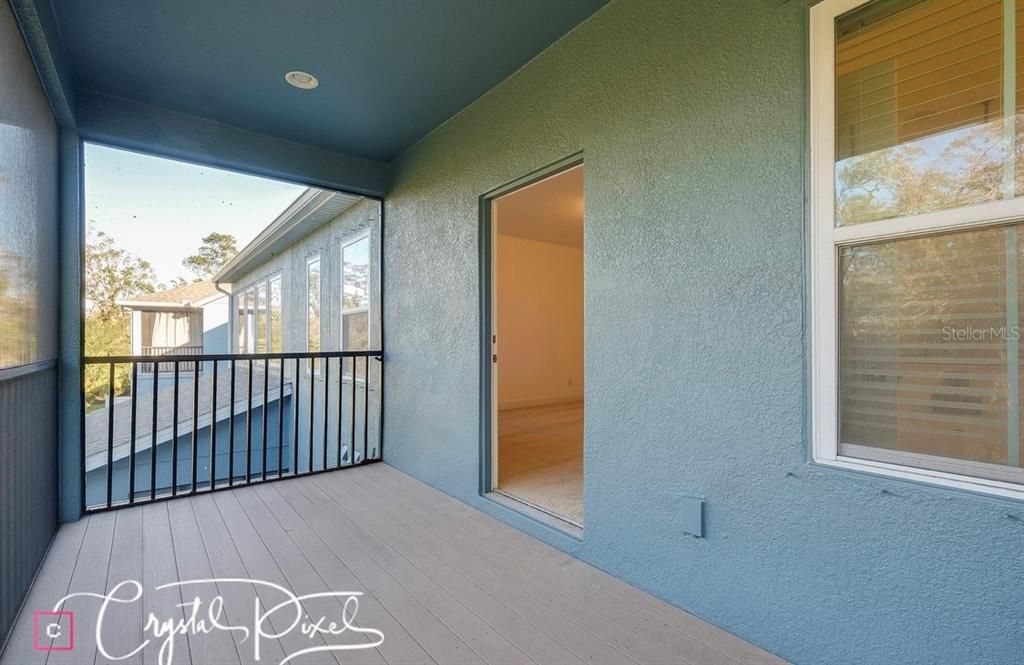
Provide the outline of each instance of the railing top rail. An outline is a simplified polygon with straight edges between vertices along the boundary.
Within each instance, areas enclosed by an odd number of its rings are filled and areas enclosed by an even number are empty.
[[[356,351],[296,352],[232,354],[209,354],[161,356],[160,363],[176,363],[224,361],[316,359],[362,357],[368,357],[381,360],[384,352],[376,349]],[[87,364],[130,363],[154,363],[153,356],[127,356],[83,356],[83,363]]]

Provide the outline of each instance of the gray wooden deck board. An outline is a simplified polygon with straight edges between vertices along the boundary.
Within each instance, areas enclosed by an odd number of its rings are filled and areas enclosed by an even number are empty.
[[[336,590],[359,590],[364,588],[347,566],[304,521],[283,498],[277,490],[278,485],[270,484],[256,487],[256,491],[264,501],[288,536],[304,554],[306,558],[324,580],[325,588]],[[380,647],[380,652],[391,665],[431,664],[436,663],[415,639],[389,611],[372,592],[365,591],[359,602],[359,616],[365,619],[365,623],[382,631],[386,636],[386,640]]]
[[[224,596],[223,624],[251,624],[257,593],[266,605],[281,600],[246,583],[227,582],[154,591],[159,583],[215,577],[267,580],[300,594],[328,590],[362,592],[356,624],[384,631],[384,643],[377,648],[307,654],[288,662],[313,665],[524,664],[763,664],[783,662],[724,631],[644,593],[384,465],[376,465],[93,515],[59,530],[1,658],[0,665],[81,665],[107,662],[95,652],[96,599],[76,598],[67,604],[76,614],[74,652],[36,652],[32,642],[33,610],[48,609],[64,594],[80,591],[105,592],[122,579],[139,579],[146,594],[138,605],[112,608],[103,639],[119,652],[142,640],[141,628],[149,612],[184,619],[189,613],[173,606],[196,597]],[[252,639],[234,630],[175,638],[174,665],[255,665]],[[311,641],[296,629],[280,641],[263,641],[259,663],[277,663],[293,651],[327,643],[321,636]],[[323,597],[307,602],[310,615],[340,617],[340,601]],[[156,641],[125,663],[154,664],[160,644]],[[277,631],[291,621],[279,613],[271,619]],[[365,643],[371,637],[353,634],[345,641]]]
[[[488,543],[464,527],[461,520],[451,521],[441,511],[419,517],[414,524],[407,519],[408,511],[416,503],[415,498],[396,492],[387,493],[380,485],[371,482],[364,488],[361,480],[353,478],[352,482],[331,485],[336,492],[348,492],[350,505],[376,505],[378,511],[397,521],[396,528],[412,533],[425,550],[433,543],[439,555],[454,559],[463,570],[471,570],[475,567],[516,585],[527,595],[534,614],[544,614],[544,625],[574,624],[560,626],[558,633],[564,636],[581,630],[589,634],[578,645],[592,647],[591,642],[602,642],[619,653],[621,662],[652,663],[728,664],[736,662],[708,649],[701,649],[698,642],[682,653],[667,649],[624,625],[622,616],[603,614],[573,594],[562,593],[531,569],[516,570],[517,563],[500,550],[492,556],[487,553]],[[383,495],[392,497],[387,504],[379,505]],[[493,561],[505,561],[504,565],[494,568]]]

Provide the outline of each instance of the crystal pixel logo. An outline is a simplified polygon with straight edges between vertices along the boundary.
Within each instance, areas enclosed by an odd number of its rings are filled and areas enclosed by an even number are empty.
[[[54,611],[36,610],[33,616],[33,646],[36,651],[71,651],[74,647],[74,613],[70,611]]]

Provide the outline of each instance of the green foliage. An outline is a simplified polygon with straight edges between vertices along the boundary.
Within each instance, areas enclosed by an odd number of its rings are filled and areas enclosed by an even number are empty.
[[[130,355],[131,350],[130,329],[130,317],[123,312],[111,317],[104,317],[94,312],[85,317],[85,355],[90,356],[115,355]],[[91,410],[103,405],[104,401],[108,394],[109,369],[108,365],[88,365],[85,369],[85,397],[87,410]],[[129,393],[130,383],[129,365],[117,365],[115,369],[115,395],[123,395]]]
[[[85,352],[86,356],[131,355],[130,318],[116,302],[134,295],[152,293],[156,290],[155,276],[150,263],[117,246],[113,238],[102,232],[91,233],[85,249],[86,267],[85,279],[87,306],[85,321]],[[102,365],[90,365],[85,368],[85,395],[87,411],[102,406],[108,393],[109,367]],[[115,395],[123,395],[128,391],[130,380],[128,366],[115,366]]]
[[[188,256],[182,261],[182,265],[196,276],[196,281],[212,278],[227,262],[237,254],[237,243],[235,238],[231,235],[217,232],[213,232],[202,239],[202,244],[195,254]]]
[[[115,301],[137,294],[152,293],[156,290],[156,279],[150,263],[117,246],[112,238],[103,232],[91,233],[85,249],[86,269],[85,287],[89,314],[105,319],[115,318],[124,315]]]
[[[36,278],[31,259],[23,255],[0,248],[0,367],[11,367],[37,360],[37,307]]]

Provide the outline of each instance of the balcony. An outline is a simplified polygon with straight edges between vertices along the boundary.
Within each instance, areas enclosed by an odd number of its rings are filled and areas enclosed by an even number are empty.
[[[199,597],[203,617],[215,596],[223,597],[222,625],[252,626],[254,597],[270,608],[286,598],[279,590],[228,579],[268,581],[298,595],[330,591],[362,592],[351,624],[381,632],[384,640],[376,648],[305,653],[289,663],[668,663],[697,665],[783,662],[692,615],[677,609],[465,505],[382,463],[359,468],[201,495],[95,514],[61,527],[24,606],[2,660],[3,665],[80,662],[83,653],[91,663],[98,635],[108,656],[116,658],[138,649],[147,616],[185,620],[192,611],[177,607]],[[64,603],[62,609],[74,612],[74,651],[45,653],[32,649],[33,611],[54,609],[60,598],[79,592],[108,592],[122,580],[137,580],[145,590],[137,602],[112,605],[96,633],[98,598],[76,596]],[[173,664],[256,663],[253,638],[242,639],[241,631],[216,630],[173,637]],[[305,649],[343,644],[366,647],[377,639],[373,633],[307,638],[296,628],[276,639],[261,640],[259,661],[274,663]],[[311,598],[303,604],[308,615],[338,621],[343,603],[335,598]],[[156,662],[163,639],[154,639],[122,663]],[[285,633],[296,616],[289,609],[270,616],[267,632]],[[171,582],[220,578],[219,582],[158,589]],[[108,662],[101,652],[95,662]]]

